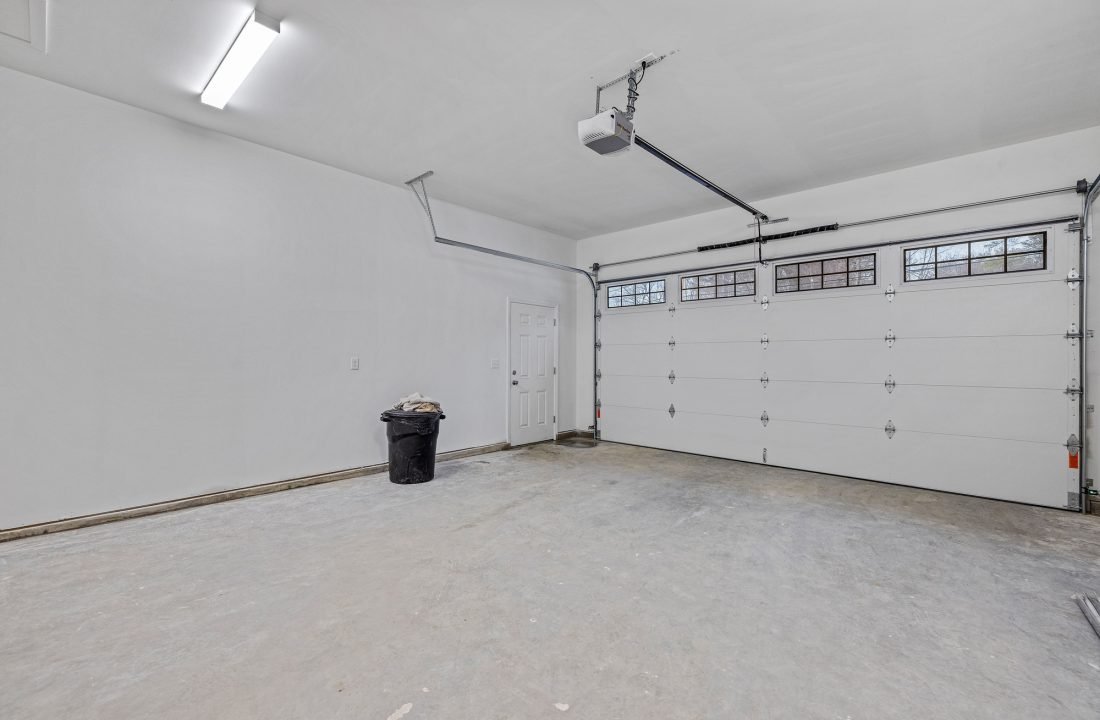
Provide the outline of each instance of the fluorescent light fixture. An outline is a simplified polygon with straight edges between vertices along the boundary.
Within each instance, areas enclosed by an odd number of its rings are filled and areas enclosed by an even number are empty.
[[[280,25],[278,21],[254,11],[221,62],[200,96],[201,102],[219,109],[223,108],[257,63],[280,32]]]

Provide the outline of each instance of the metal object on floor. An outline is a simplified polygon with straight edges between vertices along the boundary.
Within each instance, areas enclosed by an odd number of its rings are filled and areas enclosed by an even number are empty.
[[[1096,595],[1078,594],[1072,597],[1076,601],[1082,612],[1095,632],[1100,638],[1100,599]]]

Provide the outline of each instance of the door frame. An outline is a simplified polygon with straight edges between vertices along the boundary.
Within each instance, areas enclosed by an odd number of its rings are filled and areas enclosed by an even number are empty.
[[[520,304],[532,305],[553,310],[554,327],[553,380],[553,391],[554,409],[552,413],[552,440],[556,441],[558,433],[559,387],[559,365],[560,337],[559,304],[551,302],[531,300],[507,296],[506,301],[505,316],[506,338],[506,370],[504,374],[505,390],[505,435],[508,443],[512,445],[511,424],[511,361],[512,357],[511,330],[511,312],[513,303]]]

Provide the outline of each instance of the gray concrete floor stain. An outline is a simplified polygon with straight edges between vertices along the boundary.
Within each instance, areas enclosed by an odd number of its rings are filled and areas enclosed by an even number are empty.
[[[1070,598],[1075,591],[1100,589],[1100,525],[1095,517],[620,445],[604,444],[592,449],[539,446],[440,464],[434,483],[397,487],[378,475],[0,545],[0,718],[345,718],[391,720],[499,718],[875,718],[1100,718],[1100,643]]]

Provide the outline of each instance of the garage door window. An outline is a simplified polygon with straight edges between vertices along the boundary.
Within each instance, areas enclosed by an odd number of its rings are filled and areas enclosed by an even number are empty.
[[[624,285],[608,286],[607,304],[609,308],[639,306],[645,305],[660,304],[665,302],[665,280],[653,280],[651,281]]]
[[[865,255],[838,257],[776,266],[776,293],[784,293],[872,285],[876,284],[876,255]]]
[[[720,272],[701,275],[681,277],[681,302],[704,300],[755,296],[755,269]]]
[[[905,250],[905,281],[919,281],[955,277],[997,274],[1046,269],[1046,232],[1021,235],[911,249]]]

